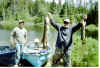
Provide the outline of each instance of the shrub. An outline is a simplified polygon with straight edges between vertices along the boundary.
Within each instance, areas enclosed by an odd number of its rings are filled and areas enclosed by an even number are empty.
[[[76,36],[75,34],[74,41],[74,48],[72,52],[72,65],[75,66],[80,66],[84,67],[89,66],[87,67],[94,66],[98,66],[98,40],[96,40],[90,37],[86,38],[85,42],[86,43],[82,44],[82,40],[81,40],[80,36]]]
[[[95,25],[92,24],[86,27],[86,36],[91,37],[98,39],[98,27]]]

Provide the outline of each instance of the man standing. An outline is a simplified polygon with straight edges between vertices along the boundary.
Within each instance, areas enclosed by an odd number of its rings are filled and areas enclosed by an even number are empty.
[[[27,42],[27,31],[24,27],[24,21],[22,20],[19,21],[19,26],[14,28],[11,33],[11,46],[17,45],[15,46],[16,48],[16,52],[17,50],[15,61],[15,66],[18,66],[20,59],[22,55],[23,50],[22,52],[24,46]]]
[[[49,18],[50,23],[58,32],[57,40],[56,43],[56,47],[55,52],[53,58],[53,62],[52,66],[57,66],[57,65],[59,62],[61,58],[62,58],[64,62],[64,66],[68,67],[72,66],[71,63],[71,55],[72,43],[72,39],[73,33],[77,31],[79,28],[80,30],[80,26],[81,28],[85,23],[84,22],[80,22],[80,23],[74,26],[70,26],[70,20],[69,19],[65,19],[64,21],[64,25],[62,26],[58,24],[53,21],[53,17],[51,13],[48,13],[48,19],[46,18],[47,21]],[[86,14],[85,16],[84,14],[82,17],[82,20],[86,20],[87,18]]]

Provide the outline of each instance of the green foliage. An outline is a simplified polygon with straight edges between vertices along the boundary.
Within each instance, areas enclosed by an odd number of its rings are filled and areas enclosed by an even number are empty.
[[[8,20],[10,21],[5,20],[4,22],[3,20],[3,28],[6,29],[11,30],[15,27],[17,26],[18,22],[13,20],[13,19]],[[9,24],[8,25],[8,23],[9,23]],[[13,24],[12,25],[12,23],[13,23]]]
[[[56,14],[57,10],[57,4],[54,2],[52,2],[50,6],[50,11],[52,14]]]
[[[91,38],[87,39],[88,44],[87,42],[88,48],[88,63],[89,61],[88,66],[98,66],[98,41],[94,39]]]
[[[98,39],[98,27],[96,25],[92,24],[90,26],[89,24],[86,28],[86,36],[91,37]]]
[[[91,9],[88,13],[87,24],[87,25],[92,24],[98,25],[98,3],[95,3],[95,7]]]
[[[67,3],[63,4],[63,6],[59,14],[60,16],[61,17],[65,17],[63,16],[67,14],[67,8],[66,4]]]
[[[73,66],[78,66],[79,68],[79,66],[83,67],[87,67],[88,65],[88,67],[93,66],[93,67],[98,66],[98,40],[96,40],[90,37],[86,38],[85,42],[86,43],[82,44],[82,39],[81,41],[80,37],[75,35],[74,38],[74,48],[72,52],[72,62]],[[78,42],[78,43],[77,44],[77,42]]]
[[[57,15],[52,16],[54,17],[55,22],[62,24],[63,24],[63,20],[64,22],[63,18],[61,18]]]
[[[42,22],[42,18],[38,17],[34,17],[34,22],[37,23],[38,23]]]
[[[20,1],[16,0],[0,0],[0,16],[2,20],[2,16],[3,18],[5,13],[5,17],[7,21],[8,20],[11,18],[15,20],[15,21],[21,19],[25,20],[26,21],[30,21],[36,23],[42,23],[43,20],[42,17],[47,15],[48,12],[50,12],[54,14],[54,15],[58,15],[54,18],[58,17],[56,18],[60,17],[59,18],[58,22],[61,18],[62,21],[62,18],[66,18],[66,17],[71,19],[72,23],[75,17],[76,21],[74,22],[78,22],[80,20],[80,16],[78,16],[75,14],[85,13],[89,12],[88,11],[85,7],[80,5],[79,7],[75,7],[74,4],[70,4],[69,1],[67,4],[67,0],[66,1],[63,5],[56,4],[55,1],[55,0],[52,1],[54,2],[48,3],[43,0],[35,0],[37,1],[28,0],[24,1],[26,0],[18,0]],[[31,19],[34,18],[36,19]]]

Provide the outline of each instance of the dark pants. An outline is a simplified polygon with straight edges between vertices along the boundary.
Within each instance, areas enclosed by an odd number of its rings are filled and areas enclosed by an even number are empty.
[[[57,48],[56,48],[53,58],[53,62],[52,66],[54,67],[58,66],[58,64],[60,61],[60,59],[64,59],[63,60],[64,63],[63,63],[65,67],[71,67],[72,66],[71,63],[71,49],[66,52],[64,52],[64,50]]]

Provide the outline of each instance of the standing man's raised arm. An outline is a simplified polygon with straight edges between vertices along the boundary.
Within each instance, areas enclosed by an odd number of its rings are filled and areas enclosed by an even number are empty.
[[[82,28],[82,23],[78,23],[78,24],[72,27],[72,32],[76,32],[79,28],[80,29],[81,26]]]
[[[80,30],[80,27],[87,25],[86,24],[85,20],[87,19],[87,15],[85,14],[82,15],[82,20],[79,22],[80,23],[72,27],[72,32],[76,32],[79,28]]]
[[[49,20],[52,26],[57,30],[60,28],[60,25],[56,23],[53,19],[53,17],[51,13],[48,13]]]

